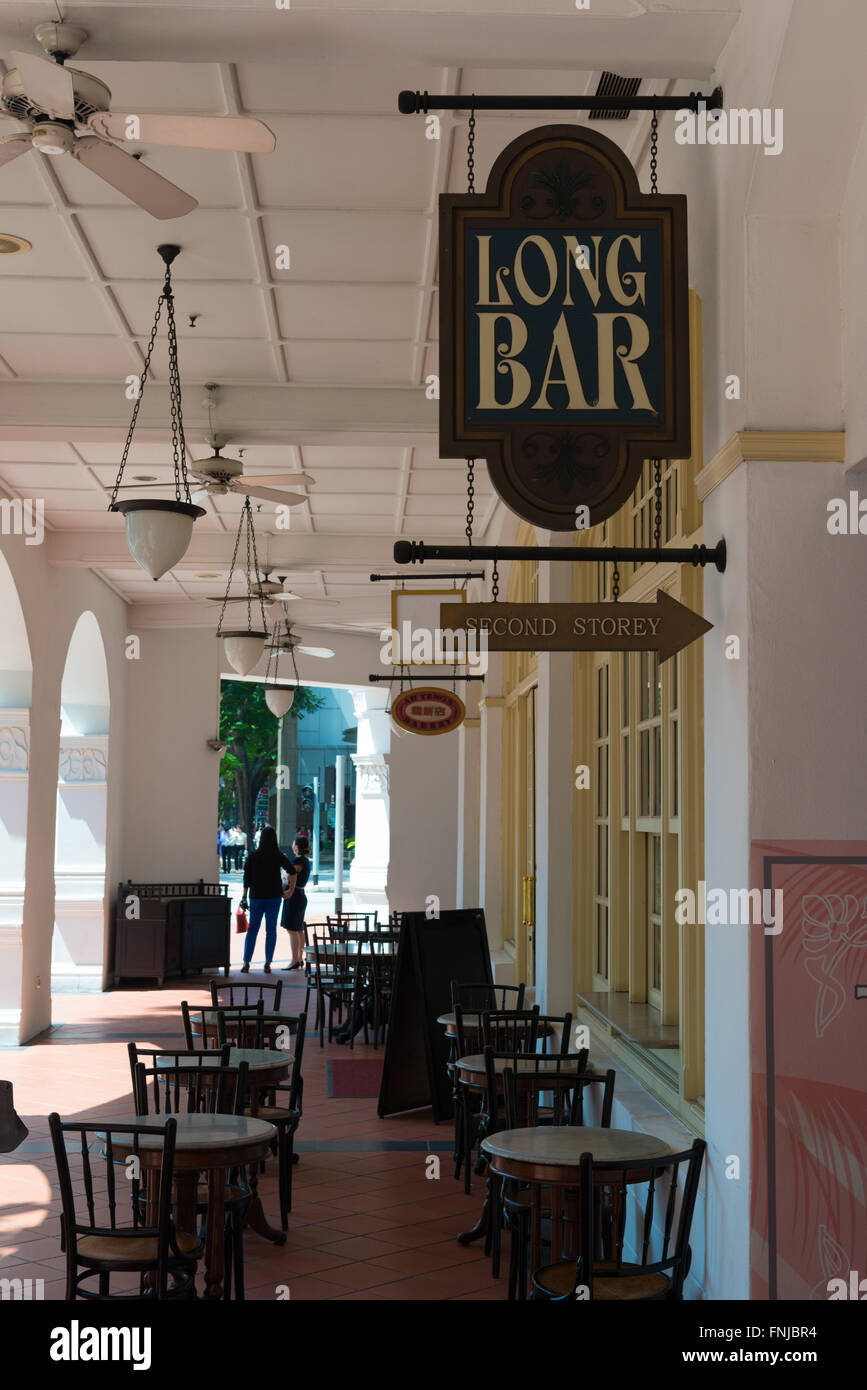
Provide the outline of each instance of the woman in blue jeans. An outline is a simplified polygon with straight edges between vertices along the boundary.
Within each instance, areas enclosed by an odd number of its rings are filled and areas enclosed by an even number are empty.
[[[280,850],[274,828],[267,826],[262,829],[258,847],[247,856],[244,867],[244,893],[240,906],[246,910],[249,899],[250,923],[245,939],[242,972],[249,971],[261,921],[265,917],[265,956],[264,973],[271,973],[271,964],[276,943],[276,930],[284,891],[281,873],[281,867],[289,876],[289,887],[293,887],[296,870],[291,860]]]

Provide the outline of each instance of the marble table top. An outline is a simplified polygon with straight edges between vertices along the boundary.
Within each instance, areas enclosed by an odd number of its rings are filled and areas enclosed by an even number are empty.
[[[595,1161],[624,1161],[662,1158],[673,1152],[668,1144],[657,1136],[639,1131],[576,1126],[561,1127],[542,1126],[531,1128],[504,1131],[485,1138],[481,1146],[490,1156],[522,1162],[577,1168],[582,1153],[591,1152]]]
[[[529,1054],[520,1057],[511,1057],[495,1056],[494,1061],[495,1074],[501,1074],[508,1068],[520,1072],[544,1071],[549,1070],[553,1073],[557,1073],[558,1060],[563,1071],[568,1073],[577,1067],[577,1059],[562,1059],[552,1054]],[[470,1054],[454,1061],[453,1065],[459,1070],[485,1075],[485,1060],[483,1054]]]
[[[250,1072],[272,1068],[281,1064],[287,1069],[292,1060],[293,1055],[290,1050],[276,1049],[250,1049],[231,1047],[229,1054],[229,1066],[235,1068],[242,1062],[247,1062]],[[203,1052],[168,1054],[164,1065],[178,1065],[183,1067],[188,1059],[193,1065],[219,1066],[221,1062],[221,1054],[219,1050]],[[160,1066],[160,1059],[156,1058],[156,1063]],[[201,1057],[205,1060],[200,1063]]]
[[[154,1127],[163,1126],[168,1118],[175,1118],[177,1122],[176,1149],[181,1150],[219,1148],[245,1145],[257,1140],[271,1140],[276,1134],[275,1126],[269,1122],[243,1116],[193,1113],[170,1116],[164,1115],[128,1115],[105,1117],[83,1122],[109,1124],[115,1138],[122,1132],[124,1124],[146,1124]],[[139,1142],[139,1148],[161,1147],[162,1140],[157,1136],[142,1136]]]

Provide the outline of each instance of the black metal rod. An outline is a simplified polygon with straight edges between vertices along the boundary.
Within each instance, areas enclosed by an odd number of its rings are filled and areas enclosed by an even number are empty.
[[[459,675],[452,672],[442,674],[428,673],[429,680],[473,681],[485,680],[484,675]],[[396,683],[410,681],[416,679],[411,675],[397,676],[399,675],[370,674],[368,680],[373,683],[382,682]]]
[[[397,564],[423,563],[429,560],[466,560],[521,561],[532,560],[578,563],[601,562],[675,562],[701,567],[711,564],[721,573],[726,569],[726,543],[721,539],[714,548],[697,544],[691,547],[657,549],[653,547],[570,547],[472,546],[431,545],[421,541],[396,541],[394,547],[394,559]]]
[[[431,579],[449,579],[458,580],[485,579],[485,572],[457,573],[444,573],[438,572],[433,575],[407,575],[402,573],[396,574],[371,574],[369,577],[372,582],[395,580],[405,581],[409,579],[418,579],[427,581]]]
[[[723,105],[722,87],[717,87],[709,95],[698,92],[676,95],[607,96],[555,95],[549,94],[537,96],[521,95],[434,94],[404,90],[399,93],[398,108],[401,114],[426,114],[431,110],[516,110],[625,111],[677,111],[687,109],[697,112],[701,102],[709,112],[721,110]]]

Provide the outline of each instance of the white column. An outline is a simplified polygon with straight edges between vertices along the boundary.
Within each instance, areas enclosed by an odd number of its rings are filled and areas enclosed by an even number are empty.
[[[492,951],[501,949],[504,937],[502,916],[503,906],[502,879],[503,872],[502,795],[502,742],[503,736],[502,655],[490,653],[488,657],[488,667],[484,689],[485,693],[479,703],[480,719],[479,752],[480,767],[479,782],[479,905],[484,909],[489,943]]]
[[[102,987],[105,930],[105,890],[108,735],[60,735],[55,865],[55,928],[53,940],[51,982],[52,992],[99,991]]]
[[[349,884],[352,897],[359,906],[387,906],[386,886],[389,858],[389,771],[386,759],[390,744],[390,716],[385,706],[386,692],[371,690],[352,691],[355,715],[358,721],[357,753],[351,756],[356,772],[355,831],[355,852],[350,869]]]
[[[481,721],[479,717],[467,717],[458,730],[457,848],[457,888],[456,905],[460,908],[478,907],[479,877],[480,752],[480,735]]]
[[[17,1045],[21,1010],[22,966],[29,763],[30,757],[30,711],[25,709],[0,709],[0,1043]]]
[[[536,991],[535,998],[545,1012],[560,1013],[574,1010],[572,908],[572,837],[574,778],[571,767],[573,708],[572,654],[568,653],[539,653],[536,731]],[[571,600],[571,565],[545,562],[539,566],[539,602],[567,602]]]

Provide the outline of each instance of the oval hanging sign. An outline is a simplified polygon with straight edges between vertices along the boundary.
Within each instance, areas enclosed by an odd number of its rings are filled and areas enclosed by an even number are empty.
[[[464,721],[466,712],[464,702],[452,692],[436,687],[415,687],[400,693],[393,701],[390,712],[393,720],[399,727],[409,732],[426,735],[447,733],[455,729]]]

